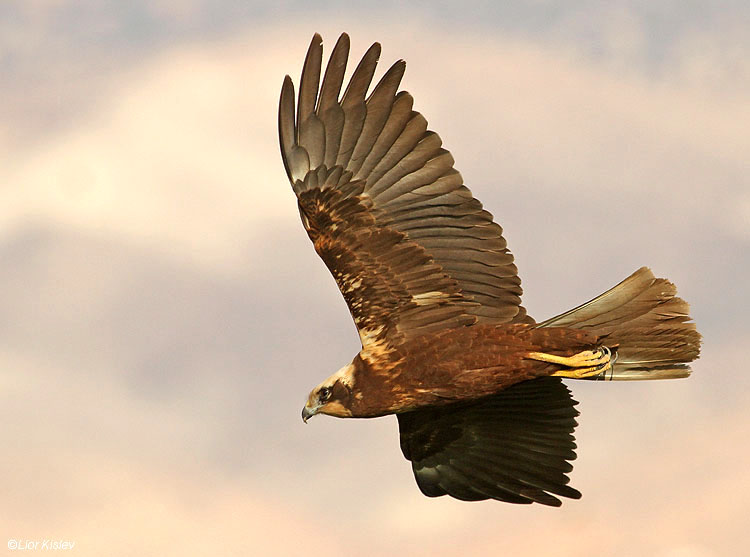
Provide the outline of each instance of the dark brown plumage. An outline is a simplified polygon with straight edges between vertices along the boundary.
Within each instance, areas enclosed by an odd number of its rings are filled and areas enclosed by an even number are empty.
[[[574,452],[575,403],[559,377],[586,379],[650,379],[684,377],[691,373],[687,364],[699,356],[700,337],[673,285],[643,268],[603,295],[562,315],[537,324],[520,304],[520,280],[500,228],[467,189],[437,134],[427,129],[426,119],[412,109],[413,97],[398,89],[406,65],[396,61],[368,95],[380,52],[377,42],[364,54],[342,96],[343,78],[349,54],[349,36],[342,34],[333,50],[321,84],[322,40],[316,33],[305,60],[296,107],[291,78],[284,79],[279,108],[279,134],[284,165],[297,197],[302,221],[315,248],[334,277],[350,309],[362,341],[362,350],[352,361],[313,390],[303,411],[304,420],[319,412],[341,417],[371,417],[397,413],[404,456],[410,460],[420,489],[428,496],[449,495],[463,500],[495,499],[518,503],[561,504],[557,496],[576,498],[581,494],[567,485]]]

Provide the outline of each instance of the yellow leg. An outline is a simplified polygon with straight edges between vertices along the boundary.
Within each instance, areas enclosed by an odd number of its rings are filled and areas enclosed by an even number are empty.
[[[602,347],[594,351],[589,350],[578,353],[568,357],[558,356],[540,352],[529,352],[526,356],[531,359],[565,366],[570,369],[562,369],[551,375],[569,378],[581,379],[597,375],[611,369],[612,365],[610,348]]]

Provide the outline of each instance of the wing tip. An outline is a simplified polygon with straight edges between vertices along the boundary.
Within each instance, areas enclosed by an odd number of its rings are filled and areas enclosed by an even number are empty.
[[[323,41],[321,34],[317,32],[316,31],[313,35],[312,40],[311,38],[310,48],[317,47],[322,47]]]
[[[287,74],[284,78],[282,84],[279,101],[278,122],[279,141],[283,163],[289,180],[292,181],[292,176],[289,157],[295,141],[295,88],[291,77]]]

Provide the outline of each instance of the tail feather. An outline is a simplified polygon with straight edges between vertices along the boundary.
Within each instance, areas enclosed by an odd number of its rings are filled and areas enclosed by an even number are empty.
[[[612,369],[606,372],[606,377],[599,376],[595,379],[628,380],[661,379],[687,377],[691,371],[688,364],[699,356],[701,337],[689,315],[689,305],[676,295],[676,287],[666,279],[656,278],[648,268],[643,267],[616,286],[585,304],[538,324],[537,327],[563,327],[589,330],[606,338],[606,345],[617,348],[617,360]]]

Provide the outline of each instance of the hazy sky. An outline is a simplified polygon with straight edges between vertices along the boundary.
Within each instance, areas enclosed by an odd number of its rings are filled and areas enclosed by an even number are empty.
[[[74,555],[455,554],[656,555],[666,557],[730,556],[746,546],[750,491],[750,373],[747,366],[750,259],[750,10],[745,2],[521,2],[414,2],[407,8],[396,2],[257,3],[236,1],[77,2],[27,0],[0,3],[0,387],[0,540],[74,540]],[[342,420],[319,416],[303,426],[299,415],[309,389],[354,356],[359,341],[343,300],[303,231],[277,148],[276,103],[285,73],[297,80],[308,43],[314,31],[322,33],[326,56],[341,31],[350,32],[355,58],[376,40],[384,44],[379,75],[399,57],[408,61],[403,85],[455,158],[467,184],[503,227],[524,282],[524,304],[539,320],[584,302],[644,265],[674,281],[704,336],[703,355],[688,380],[632,384],[570,383],[579,404],[578,454],[571,481],[585,496],[558,509],[424,498],[399,450],[396,419]]]

